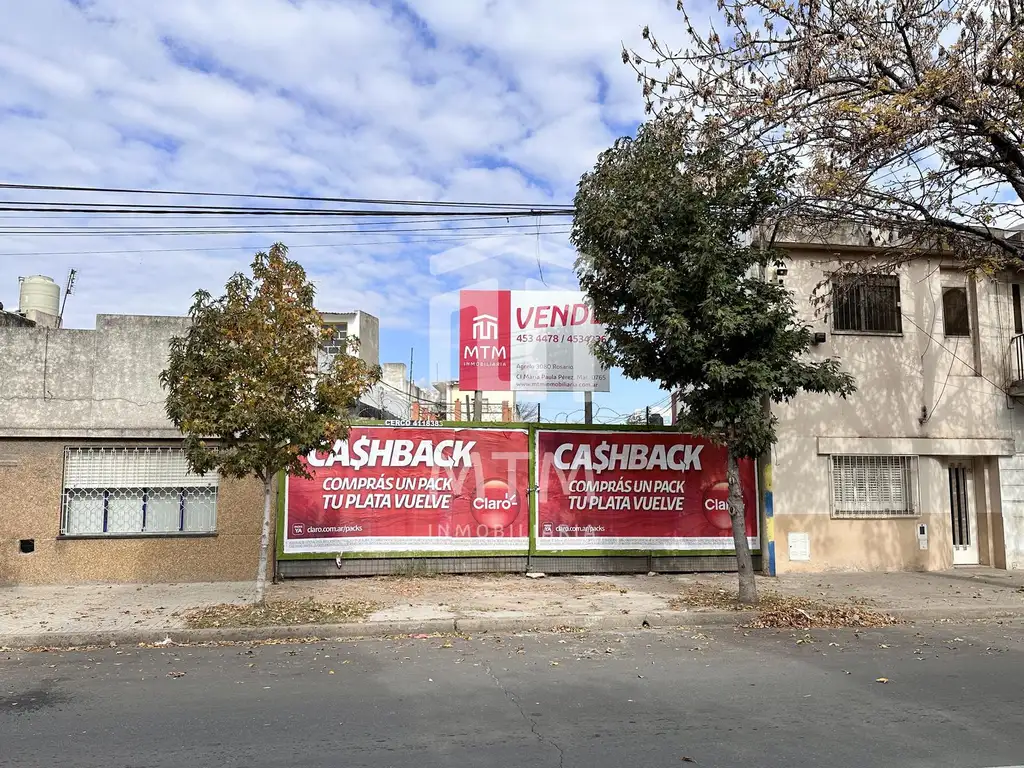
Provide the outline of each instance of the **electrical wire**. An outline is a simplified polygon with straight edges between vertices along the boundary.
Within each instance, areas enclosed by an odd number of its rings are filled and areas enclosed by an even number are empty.
[[[5,200],[0,210],[8,212],[87,213],[99,216],[111,214],[174,215],[185,213],[189,215],[288,216],[400,217],[440,216],[458,218],[478,216],[479,211],[444,211],[345,209],[262,208],[229,206],[149,206],[140,204],[78,203],[63,201],[15,201]],[[518,218],[546,216],[573,216],[573,209],[523,209],[495,210],[495,216]]]
[[[0,182],[0,189],[98,193],[229,198],[344,203],[474,208],[525,208],[535,209],[558,208],[571,208],[572,205],[487,202],[460,202],[330,197],[292,195],[187,191],[78,186],[27,184],[7,182]]]
[[[428,245],[434,242],[449,242],[472,241],[483,239],[522,237],[534,237],[532,232],[504,232],[487,234],[483,233],[470,235],[440,233],[428,236],[405,236],[397,239],[322,243],[301,243],[288,246],[289,250],[304,248],[351,248],[375,245]],[[107,250],[37,251],[0,252],[0,257],[13,256],[29,256],[33,257],[53,256],[108,255],[158,253],[198,253],[253,249],[252,245],[233,246],[178,248],[136,249]],[[571,231],[567,229],[544,233],[548,235],[567,235]]]
[[[921,332],[925,334],[932,340],[942,349],[952,355],[954,359],[968,366],[971,370],[975,370],[974,364],[965,360],[959,356],[930,332],[926,330],[916,323],[911,316],[905,313],[900,314]],[[1011,397],[1010,393],[1001,385],[979,372],[978,371],[977,376],[988,382],[1007,397]]]
[[[176,228],[132,229],[128,228],[112,229],[73,228],[69,231],[58,228],[38,228],[24,229],[0,227],[0,235],[17,236],[48,237],[144,237],[215,235],[246,235],[280,231],[280,228]],[[464,227],[430,227],[369,229],[353,228],[358,225],[351,225],[347,228],[338,228],[312,229],[293,234],[379,234],[402,233],[439,233],[529,229],[532,236],[534,228],[542,226],[547,228],[564,227],[562,223],[540,225],[517,225],[513,224],[483,225]]]
[[[146,221],[143,217],[132,214],[124,214],[135,217],[126,222],[102,225],[112,228],[162,229],[172,228],[188,229],[187,225],[168,224],[168,219],[179,219],[187,221],[192,218],[187,214],[161,217],[159,225],[133,224],[133,220]],[[55,228],[61,229],[89,228],[88,224],[70,216],[22,216],[15,214],[0,214],[0,222],[5,218],[17,220],[30,220],[35,219],[50,222],[70,222]],[[499,215],[479,215],[457,219],[448,217],[416,219],[414,223],[419,224],[431,223],[436,224],[461,224],[465,222],[493,222],[510,221],[507,217]],[[327,226],[323,221],[313,223],[290,223],[246,224],[247,227],[300,229]],[[232,223],[230,224],[207,224],[196,228],[209,229],[230,229],[244,225]],[[7,225],[11,229],[54,229],[40,224],[29,225]],[[404,225],[410,223],[404,219],[398,219],[393,222],[378,220],[373,225],[383,226],[387,224]],[[329,226],[341,226],[345,224],[333,224]],[[351,226],[358,225],[354,221]]]
[[[429,404],[435,406],[442,404],[437,400],[433,400],[429,398],[416,396],[410,392],[400,389],[382,380],[377,383],[384,387],[393,391],[412,401]]]

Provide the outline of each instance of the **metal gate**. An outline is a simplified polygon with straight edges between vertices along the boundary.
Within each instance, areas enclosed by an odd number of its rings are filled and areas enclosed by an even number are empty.
[[[979,549],[977,539],[977,527],[972,478],[972,471],[969,462],[950,463],[948,468],[950,505],[954,565],[977,565],[979,561]]]

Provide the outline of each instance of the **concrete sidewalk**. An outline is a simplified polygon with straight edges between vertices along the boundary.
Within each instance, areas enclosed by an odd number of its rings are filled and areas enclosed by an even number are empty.
[[[182,615],[186,610],[224,604],[243,605],[251,598],[252,586],[247,583],[42,586],[0,588],[0,647],[62,646],[154,642],[170,637],[173,642],[238,641],[271,638],[365,636],[442,632],[548,630],[561,627],[617,629],[637,628],[646,622],[653,626],[690,626],[738,623],[746,614],[686,604],[687,591],[697,585],[735,592],[735,574],[691,574],[681,575],[547,577],[535,580],[519,575],[388,577],[290,581],[270,587],[269,602],[309,598],[326,602],[365,601],[380,606],[360,621],[342,625],[189,629]],[[830,603],[858,602],[909,621],[941,620],[955,622],[990,619],[1007,620],[1024,618],[1024,573],[978,568],[929,573],[794,574],[772,579],[759,577],[759,589]]]

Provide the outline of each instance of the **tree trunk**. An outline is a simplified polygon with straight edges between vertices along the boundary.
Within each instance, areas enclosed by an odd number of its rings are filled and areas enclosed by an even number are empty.
[[[741,485],[738,460],[730,449],[728,455],[727,478],[729,489],[728,501],[737,561],[739,581],[739,601],[744,604],[756,604],[758,600],[751,552],[747,538],[745,519],[745,507]]]
[[[273,475],[268,471],[265,476],[264,487],[264,506],[260,545],[258,570],[256,576],[255,595],[254,604],[262,606],[266,599],[266,575],[268,564],[271,512],[271,494]]]

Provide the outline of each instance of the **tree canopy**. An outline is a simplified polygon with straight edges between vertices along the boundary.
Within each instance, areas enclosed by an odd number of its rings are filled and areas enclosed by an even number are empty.
[[[645,28],[649,51],[623,51],[623,59],[636,69],[650,111],[677,115],[699,141],[726,140],[732,148],[756,148],[771,156],[797,156],[801,159],[788,217],[823,231],[836,220],[862,224],[879,233],[881,245],[898,246],[903,253],[922,247],[949,249],[973,266],[1024,268],[1024,235],[1010,231],[1024,222],[1024,0],[718,0],[718,20],[708,28],[678,4],[683,22],[677,49]]]
[[[741,602],[757,602],[752,561],[745,528],[745,510],[737,460],[761,458],[776,440],[775,417],[765,408],[769,403],[789,400],[802,391],[846,395],[853,391],[853,381],[836,360],[811,357],[812,329],[798,317],[791,294],[783,285],[765,279],[765,269],[781,255],[748,234],[786,204],[790,170],[783,160],[731,153],[722,144],[692,147],[686,123],[669,117],[656,119],[640,127],[636,138],[622,138],[600,156],[595,169],[582,177],[575,200],[572,240],[579,252],[577,276],[607,334],[594,350],[606,365],[620,367],[629,378],[657,380],[666,390],[681,392],[684,406],[680,424],[688,431],[705,436],[727,447],[730,516],[737,559]]]
[[[595,169],[582,178],[576,197],[572,239],[580,254],[577,266],[579,279],[606,328],[606,339],[595,351],[607,365],[620,367],[629,378],[658,380],[665,389],[684,391],[686,418],[692,429],[726,443],[737,456],[757,458],[775,441],[774,420],[764,413],[765,399],[780,403],[804,391],[849,394],[854,384],[835,359],[814,359],[808,355],[812,340],[811,327],[799,319],[789,289],[764,278],[764,270],[782,257],[767,244],[750,238],[749,233],[786,204],[790,170],[782,159],[763,161],[754,155],[738,159],[719,144],[700,149],[690,146],[686,126],[673,119],[656,119],[641,127],[636,138],[623,138],[601,155]]]
[[[318,349],[335,334],[314,306],[314,287],[300,264],[288,258],[286,246],[277,243],[267,252],[257,253],[252,263],[252,277],[238,272],[228,280],[225,295],[215,298],[205,291],[197,291],[189,315],[192,322],[184,335],[171,340],[169,359],[160,379],[167,389],[166,410],[169,418],[184,435],[184,452],[193,471],[202,474],[212,471],[234,478],[254,476],[263,480],[265,493],[263,533],[257,587],[257,601],[262,601],[269,527],[271,484],[277,472],[309,476],[300,458],[347,436],[351,410],[379,373],[354,354],[338,354],[324,364],[318,362]],[[354,353],[357,340],[352,339],[349,351]]]

